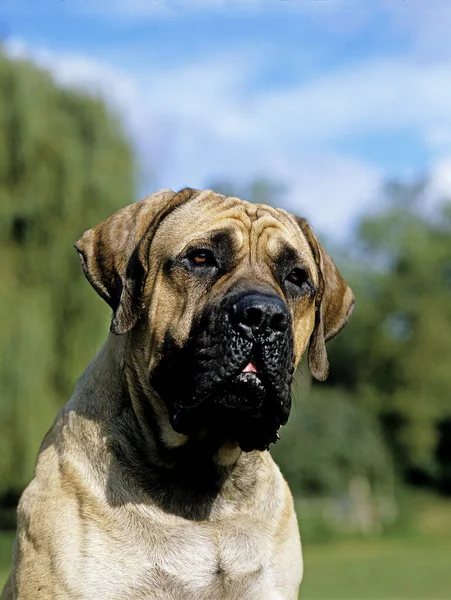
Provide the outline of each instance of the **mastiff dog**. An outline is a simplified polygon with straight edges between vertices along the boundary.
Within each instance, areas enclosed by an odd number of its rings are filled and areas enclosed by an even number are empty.
[[[78,381],[74,393],[43,440],[33,479],[21,497],[11,573],[1,600],[296,600],[303,570],[301,546],[291,492],[267,450],[279,437],[279,430],[287,421],[291,405],[290,388],[294,370],[306,349],[310,374],[323,381],[329,372],[325,344],[343,328],[352,313],[355,298],[306,222],[282,210],[188,187],[177,193],[166,189],[124,208],[84,234],[75,245],[87,280],[112,309],[111,334]]]

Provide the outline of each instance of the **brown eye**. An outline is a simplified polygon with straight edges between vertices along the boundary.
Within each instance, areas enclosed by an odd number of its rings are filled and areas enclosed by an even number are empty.
[[[194,266],[200,266],[198,267],[207,266],[216,266],[216,262],[213,254],[210,250],[202,249],[198,249],[200,250],[195,250],[191,252],[188,256],[190,263]]]
[[[307,271],[301,268],[296,268],[291,271],[287,277],[287,281],[291,282],[299,287],[301,287],[310,280],[309,279]]]
[[[206,263],[207,262],[207,258],[205,254],[203,253],[198,253],[191,257],[192,262],[197,265],[202,265]]]

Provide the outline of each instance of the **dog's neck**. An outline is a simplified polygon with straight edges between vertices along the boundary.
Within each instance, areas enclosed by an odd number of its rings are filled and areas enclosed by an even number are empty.
[[[226,441],[218,444],[216,439],[210,439],[206,431],[195,436],[189,436],[178,432],[173,429],[167,407],[150,386],[148,371],[143,360],[144,350],[135,342],[128,344],[126,338],[122,340],[116,336],[110,336],[109,343],[114,347],[116,360],[123,370],[126,389],[143,436],[146,442],[159,459],[168,466],[177,461],[177,456],[189,453],[202,455],[220,468],[227,468],[233,466],[237,461],[242,453],[237,442]]]
[[[178,434],[171,428],[167,411],[161,402],[151,392],[143,371],[132,359],[125,336],[110,335],[108,341],[80,379],[80,390],[78,408],[89,418],[98,422],[102,435],[115,459],[113,467],[119,469],[129,482],[130,498],[115,498],[112,503],[129,502],[138,495],[142,498],[151,497],[154,504],[163,499],[165,508],[169,506],[174,513],[192,519],[206,519],[212,509],[223,493],[239,498],[241,489],[251,490],[256,477],[257,467],[262,459],[260,452],[243,453],[236,444],[228,443],[220,446],[207,436],[201,436],[196,439]],[[91,388],[94,379],[97,399],[92,397],[87,387]]]

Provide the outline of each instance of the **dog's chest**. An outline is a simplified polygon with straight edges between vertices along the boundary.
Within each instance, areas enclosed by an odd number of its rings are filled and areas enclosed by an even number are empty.
[[[188,523],[182,525],[169,527],[131,542],[129,558],[133,565],[114,566],[111,562],[104,565],[106,578],[113,577],[118,587],[112,597],[123,598],[166,600],[251,600],[279,600],[280,596],[271,592],[274,578],[271,566],[271,546],[270,537],[257,527],[241,522],[232,522],[227,525]],[[121,577],[121,566],[125,571]]]
[[[157,583],[162,584],[161,588],[171,593],[164,597],[184,600],[188,598],[241,600],[268,597],[262,593],[264,581],[269,586],[271,549],[270,540],[260,529],[241,522],[232,522],[225,525],[193,524],[176,527],[160,537],[158,545],[148,548],[152,564],[143,565],[142,574],[145,582],[136,598],[148,598],[150,589]]]

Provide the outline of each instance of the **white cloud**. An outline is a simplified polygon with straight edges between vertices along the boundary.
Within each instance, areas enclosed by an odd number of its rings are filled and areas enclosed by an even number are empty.
[[[429,130],[425,131],[424,137],[426,145],[433,151],[446,152],[451,152],[451,123],[443,123],[439,125],[432,126]]]
[[[451,93],[451,66],[449,62],[426,64],[414,64],[400,60],[386,60],[361,63],[321,77],[311,83],[284,90],[273,90],[264,96],[253,114],[256,121],[271,113],[277,119],[271,123],[284,136],[295,129],[306,143],[329,142],[349,136],[389,131],[397,132],[409,129],[420,135],[424,128],[434,124],[440,119],[448,123],[451,118],[451,104],[448,100]]]
[[[451,66],[446,62],[410,62],[404,59],[362,62],[306,82],[284,87],[254,90],[250,83],[260,67],[258,54],[242,56],[239,49],[208,57],[201,62],[190,61],[171,67],[155,64],[151,67],[127,70],[81,55],[62,54],[29,47],[18,39],[7,43],[7,50],[13,56],[28,56],[51,70],[57,80],[64,84],[82,86],[103,95],[120,110],[137,146],[145,172],[154,174],[153,184],[177,188],[185,185],[204,186],[217,177],[244,179],[264,175],[287,184],[286,208],[302,212],[326,232],[346,231],[356,213],[372,204],[385,173],[360,159],[341,155],[333,148],[348,139],[384,132],[409,132],[428,144],[443,144],[441,123],[451,123]]]
[[[336,238],[346,236],[358,216],[374,209],[377,204],[377,197],[383,181],[383,174],[381,170],[374,167],[361,160],[344,156],[335,155],[302,157],[291,170],[284,181],[290,183],[285,208],[308,218],[316,230]]]
[[[439,123],[451,123],[451,65],[448,61],[416,64],[403,60],[368,61],[323,75],[311,81],[289,86],[252,91],[248,83],[259,68],[256,56],[244,58],[238,50],[209,57],[202,62],[188,61],[175,67],[159,66],[139,71],[126,71],[81,55],[62,55],[27,47],[19,41],[11,40],[6,47],[12,55],[29,55],[37,62],[49,68],[61,83],[80,85],[103,94],[121,106],[134,118],[140,119],[143,111],[158,116],[168,116],[226,142],[262,144],[287,144],[302,151],[325,146],[349,137],[384,132],[411,131],[427,142]]]
[[[442,60],[451,55],[451,47],[449,43],[449,33],[451,26],[451,3],[447,0],[405,0],[397,3],[392,0],[385,0],[385,9],[389,15],[391,24],[397,34],[403,36],[408,35],[411,41],[409,50],[411,55],[415,54],[425,57],[434,57]]]
[[[451,155],[447,155],[439,159],[432,165],[428,187],[426,196],[428,200],[434,202],[436,201],[451,200]]]

